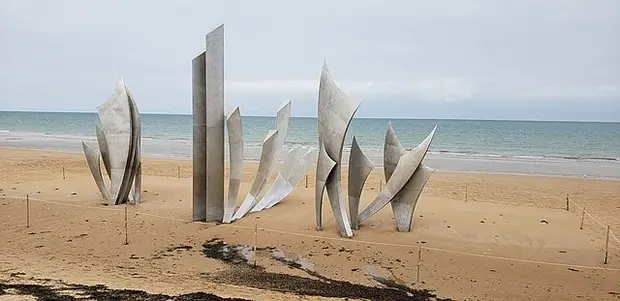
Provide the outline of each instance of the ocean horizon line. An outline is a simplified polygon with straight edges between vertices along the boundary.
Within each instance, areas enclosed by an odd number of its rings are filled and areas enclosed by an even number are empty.
[[[493,122],[497,121],[504,122],[538,122],[543,123],[547,122],[556,123],[592,123],[615,124],[620,124],[620,121],[604,120],[568,120],[524,119],[493,119],[471,118],[462,117],[456,118],[444,118],[438,117],[434,118],[424,117],[393,117],[355,116],[354,119],[382,120],[386,119],[399,120],[423,120],[430,121],[434,120],[445,121],[488,121]],[[0,112],[19,113],[51,113],[74,114],[97,114],[97,111],[64,111],[42,110],[12,110],[0,109]],[[192,116],[192,113],[162,112],[140,112],[141,115],[157,115]],[[243,117],[275,118],[275,115],[243,115]],[[315,116],[291,116],[291,118],[304,118],[315,119],[319,117]]]

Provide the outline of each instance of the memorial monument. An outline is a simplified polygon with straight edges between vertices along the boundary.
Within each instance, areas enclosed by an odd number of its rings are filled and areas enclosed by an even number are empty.
[[[289,171],[282,169],[270,189],[269,183],[285,143],[291,112],[291,103],[286,101],[278,111],[274,129],[270,130],[263,141],[258,170],[250,189],[239,208],[235,209],[240,186],[243,167],[243,133],[240,110],[236,107],[225,119],[224,110],[224,26],[221,25],[206,35],[206,50],[192,60],[193,133],[193,221],[200,221],[229,223],[244,216],[250,211],[254,212],[271,207],[286,197],[310,166],[307,158],[312,157],[311,149],[306,149],[299,160],[287,161]],[[230,170],[228,196],[224,200],[224,122],[228,131]]]
[[[384,149],[384,171],[386,179],[385,189],[378,194],[365,210],[358,214],[360,200],[364,184],[375,165],[362,151],[355,137],[353,139],[348,168],[348,183],[349,217],[345,209],[341,184],[341,164],[344,141],[351,121],[360,104],[348,96],[335,84],[325,64],[324,64],[319,85],[318,104],[318,117],[319,151],[317,162],[315,199],[316,221],[317,230],[322,230],[322,204],[324,192],[326,189],[333,214],[342,237],[353,237],[352,229],[358,229],[360,223],[365,221],[390,202],[399,232],[407,232],[411,230],[414,209],[424,186],[434,171],[422,163],[435,133],[436,128],[416,147],[407,153],[399,143],[390,124],[386,135]]]
[[[135,102],[130,92],[121,79],[117,83],[114,93],[105,103],[98,107],[98,113],[101,125],[96,124],[96,133],[99,149],[89,146],[82,141],[83,150],[92,175],[101,194],[109,205],[128,203],[140,203],[141,199],[141,131],[139,111]],[[106,187],[100,166],[101,158],[109,179],[110,187]]]
[[[324,192],[326,189],[333,214],[342,236],[351,238],[353,235],[344,204],[341,185],[341,163],[344,140],[351,121],[360,104],[359,102],[351,98],[342,91],[333,80],[328,70],[326,63],[324,63],[319,83],[318,104],[318,118],[319,150],[317,164],[315,190],[316,229],[322,231],[322,204]]]
[[[403,232],[409,232],[412,226],[413,214],[419,197],[426,183],[435,170],[421,163],[429,148],[435,133],[436,126],[432,131],[420,144],[407,153],[398,140],[391,125],[389,123],[384,144],[384,172],[386,180],[385,189],[379,193],[367,208],[362,211],[352,223],[352,228],[358,229],[358,224],[368,219],[390,202],[398,231]],[[368,166],[368,159],[357,159],[361,157],[366,158],[363,154],[354,156],[352,149],[351,164],[355,166]],[[349,202],[351,212],[357,212],[359,204],[359,195],[352,197],[351,191]],[[360,183],[354,183],[353,188],[358,187]],[[349,182],[349,189],[352,189],[352,182]],[[361,153],[360,149],[355,153]]]

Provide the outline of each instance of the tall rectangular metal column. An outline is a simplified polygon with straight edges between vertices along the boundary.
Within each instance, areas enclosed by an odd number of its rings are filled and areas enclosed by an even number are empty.
[[[224,213],[224,131],[225,123],[224,100],[224,27],[223,24],[218,27],[206,35],[206,221],[213,221],[222,222]]]
[[[206,125],[206,70],[205,51],[192,60],[192,81],[193,121],[193,193],[193,212],[192,221],[206,221]]]

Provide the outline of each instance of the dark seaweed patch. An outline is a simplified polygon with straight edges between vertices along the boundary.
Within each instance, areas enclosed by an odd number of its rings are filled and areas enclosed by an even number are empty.
[[[166,249],[167,252],[179,251],[186,250],[184,251],[188,251],[194,248],[192,247],[194,246],[185,245],[180,245],[176,246],[173,246]]]
[[[425,289],[414,289],[387,279],[376,277],[372,278],[382,286],[378,287],[369,286],[333,279],[323,276],[316,272],[305,268],[298,262],[281,256],[272,256],[273,259],[291,268],[301,270],[313,278],[269,272],[262,268],[251,268],[240,250],[243,250],[249,246],[235,245],[229,245],[219,239],[219,237],[203,243],[203,254],[209,258],[218,259],[231,265],[231,269],[213,274],[204,276],[213,282],[243,286],[286,293],[292,293],[304,296],[318,296],[322,297],[360,299],[378,301],[451,301],[451,299],[438,298],[432,291]]]
[[[71,284],[61,284],[57,286],[33,284],[14,284],[0,283],[0,296],[5,295],[17,295],[34,297],[38,301],[73,301],[82,300],[107,301],[212,301],[251,301],[247,299],[235,298],[223,298],[213,294],[201,292],[192,293],[174,296],[162,294],[151,294],[147,292],[138,290],[127,290],[111,289],[101,285],[92,285],[94,286]]]
[[[202,252],[206,257],[219,260],[233,265],[246,265],[248,264],[246,255],[244,257],[243,251],[244,247],[240,245],[228,245],[223,241],[217,238],[214,238],[204,243],[202,246],[203,247]]]

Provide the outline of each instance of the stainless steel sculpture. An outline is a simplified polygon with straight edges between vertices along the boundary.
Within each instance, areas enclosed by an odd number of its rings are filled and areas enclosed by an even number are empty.
[[[108,191],[106,190],[105,183],[102,176],[100,158],[100,153],[94,148],[90,147],[82,141],[83,150],[90,170],[92,174],[98,188],[102,196],[107,202],[108,198]]]
[[[261,157],[257,174],[249,192],[239,208],[233,216],[233,220],[241,218],[261,202],[264,196],[267,192],[268,184],[285,141],[289,123],[291,108],[290,101],[281,106],[277,113],[275,129],[271,130],[263,143]]]
[[[141,185],[142,181],[141,160],[141,121],[137,106],[128,88],[126,89],[130,103],[130,107],[132,115],[132,145],[130,157],[130,162],[129,166],[135,166],[131,170],[132,174],[131,177],[133,179],[134,183],[130,190],[130,196],[137,205],[141,200]]]
[[[392,207],[399,231],[410,231],[415,206],[423,188],[433,171],[431,168],[427,167],[421,163],[425,156],[436,131],[436,126],[432,131],[420,144],[407,153],[397,140],[390,123],[387,131],[384,150],[384,169],[387,182],[385,186],[385,190],[379,193],[375,199],[358,216],[358,222],[360,223],[366,220],[383,208],[387,203],[392,202]]]
[[[359,228],[357,220],[360,199],[364,184],[367,178],[376,165],[363,153],[363,152],[359,146],[355,137],[353,137],[353,140],[350,154],[348,168],[348,187],[349,207],[351,222],[351,226],[354,230]]]
[[[250,190],[242,203],[233,216],[233,220],[239,219],[249,212],[256,203],[258,193],[268,180],[270,175],[269,170],[270,166],[275,159],[275,153],[276,143],[278,140],[278,130],[270,130],[263,141],[261,155],[258,170]]]
[[[238,107],[224,120],[224,26],[221,25],[206,35],[206,50],[192,60],[193,142],[193,221],[213,221],[229,223],[242,217],[256,205],[267,191],[267,186],[284,143],[290,116],[290,102],[285,103],[278,112],[275,129],[268,133],[263,143],[258,172],[250,190],[239,208],[235,213],[235,205],[241,181],[243,161],[243,134],[240,114]],[[225,120],[228,130],[230,149],[230,172],[228,196],[224,201],[224,124]]]
[[[324,63],[319,85],[318,108],[319,155],[317,161],[315,200],[317,230],[322,230],[322,202],[325,189],[327,189],[328,198],[330,202],[331,208],[340,231],[341,236],[352,237],[353,235],[344,204],[341,185],[341,162],[345,136],[353,116],[359,107],[359,103],[348,96],[335,84],[325,64]]]
[[[403,232],[409,232],[411,228],[414,210],[423,188],[434,171],[433,169],[421,163],[419,168],[401,190],[390,203],[396,222],[398,231]],[[386,133],[384,148],[384,173],[387,182],[390,179],[394,170],[400,159],[406,152],[398,140],[390,123]]]
[[[207,147],[206,160],[206,173],[207,177],[206,190],[206,221],[222,221],[224,212],[224,130],[225,127],[224,96],[224,27],[225,26],[221,25],[206,35],[206,143]]]
[[[265,196],[254,207],[250,212],[255,212],[270,208],[281,201],[292,192],[297,184],[306,173],[311,166],[316,155],[316,148],[312,148],[299,146],[295,146],[289,151],[280,167],[280,171],[277,176],[273,184]]]
[[[435,170],[423,164],[422,163],[412,177],[390,203],[396,223],[398,232],[407,232],[411,231],[414,211],[418,200],[424,187],[434,171]]]
[[[141,187],[141,134],[140,121],[138,109],[129,90],[124,84],[122,80],[118,80],[114,93],[105,103],[98,107],[98,112],[101,126],[97,125],[96,130],[100,152],[93,149],[82,142],[86,158],[96,183],[103,197],[107,199],[109,204],[119,204],[129,202],[139,203],[141,199],[140,193]],[[110,186],[109,191],[105,186],[101,173],[100,162],[100,157],[103,158],[105,168],[110,180]]]
[[[193,163],[193,181],[192,185],[193,195],[193,212],[192,221],[206,221],[206,183],[207,179],[206,172],[206,96],[205,51],[192,60],[192,91],[193,113],[193,153],[192,157]]]
[[[281,186],[279,182],[280,178],[282,178],[282,174],[289,174],[292,165],[294,160],[302,155],[302,153],[308,149],[303,147],[296,145],[288,150],[283,161],[279,167],[279,172],[274,182],[267,193],[249,212],[257,212],[262,210],[267,207],[269,203],[273,198],[274,189],[280,189],[276,186]]]
[[[98,141],[99,149],[101,156],[103,160],[104,167],[108,176],[111,174],[109,162],[110,161],[109,156],[109,151],[104,131],[103,130],[99,124],[96,124],[96,136]]]
[[[243,133],[241,117],[239,108],[237,107],[228,116],[226,122],[229,141],[229,179],[228,198],[224,210],[224,214],[223,223],[231,223],[234,212],[242,175],[244,158],[243,155],[243,149],[244,145],[243,140]]]
[[[224,28],[223,24],[206,35],[206,51],[194,58],[192,63],[193,109],[193,221],[222,221],[224,216],[224,109]]]
[[[256,197],[255,204],[259,202],[263,197],[267,191],[269,187],[266,182],[270,179],[276,164],[276,162],[280,156],[286,137],[288,130],[289,123],[291,110],[291,103],[289,100],[287,103],[283,104],[277,112],[275,130],[277,130],[278,134],[274,143],[274,153],[273,155],[274,159],[269,164],[267,172],[268,176],[267,180],[260,189]]]

